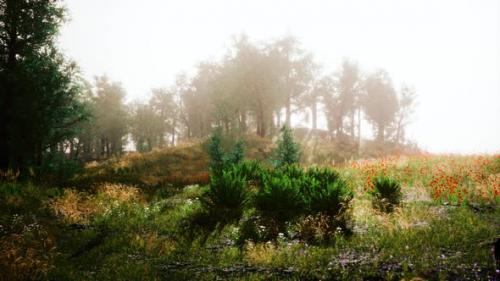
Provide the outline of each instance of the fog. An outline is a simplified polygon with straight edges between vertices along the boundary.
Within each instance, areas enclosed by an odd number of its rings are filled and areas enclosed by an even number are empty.
[[[120,81],[127,92],[127,100],[148,100],[152,88],[167,86],[173,83],[178,74],[184,72],[190,74],[200,62],[220,59],[232,42],[235,35],[244,33],[254,42],[272,40],[287,35],[293,35],[302,43],[302,47],[313,54],[315,62],[321,65],[326,73],[337,69],[344,58],[356,61],[365,73],[381,68],[389,72],[397,89],[404,83],[414,87],[418,97],[414,115],[407,131],[408,138],[425,150],[442,153],[485,153],[500,152],[500,2],[495,0],[473,1],[245,1],[181,1],[79,0],[66,1],[71,20],[63,26],[59,42],[64,53],[77,62],[86,77],[91,80],[93,76],[105,74],[114,80]],[[319,120],[319,127],[326,122]]]

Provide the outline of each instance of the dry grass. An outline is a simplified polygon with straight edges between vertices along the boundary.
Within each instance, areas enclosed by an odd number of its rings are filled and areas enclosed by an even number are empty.
[[[99,187],[98,192],[103,195],[112,200],[115,200],[122,203],[127,202],[138,201],[140,197],[138,188],[134,186],[130,186],[122,184],[104,183]]]
[[[278,247],[271,243],[259,244],[255,244],[250,242],[246,244],[245,259],[249,262],[253,264],[265,266],[271,264],[274,260],[280,253]]]
[[[62,220],[67,223],[87,224],[91,216],[102,209],[96,201],[91,198],[86,194],[77,191],[73,189],[66,189],[63,195],[55,199],[49,200],[48,204],[50,209],[57,215],[62,217]]]
[[[159,236],[156,232],[149,233],[139,234],[134,235],[130,243],[131,247],[145,253],[149,255],[160,255],[165,256],[170,254],[175,251],[176,247],[176,242],[168,238]]]
[[[56,244],[54,240],[42,226],[36,223],[32,223],[24,227],[20,233],[15,233],[5,236],[0,239],[0,264],[1,280],[38,280],[45,276],[50,270],[54,268],[53,264],[55,259],[58,254],[56,248]]]

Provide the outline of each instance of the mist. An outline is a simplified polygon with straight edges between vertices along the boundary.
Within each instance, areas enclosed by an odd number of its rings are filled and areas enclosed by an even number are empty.
[[[500,257],[500,4],[497,0],[421,1],[370,0],[340,1],[239,1],[26,0],[0,0],[0,280],[461,280],[499,280]]]
[[[67,1],[71,20],[61,29],[60,46],[69,56],[78,62],[85,76],[90,80],[95,75],[104,74],[122,83],[127,93],[127,100],[147,100],[152,88],[171,86],[179,73],[194,74],[200,62],[219,60],[231,45],[234,37],[244,33],[255,42],[273,41],[291,34],[300,41],[303,48],[312,54],[325,73],[334,71],[345,58],[356,61],[365,73],[381,68],[386,69],[397,87],[405,83],[415,88],[418,98],[412,123],[408,125],[408,136],[425,150],[442,153],[497,153],[500,145],[500,4],[496,1],[424,1],[412,2],[390,1],[341,1],[337,2],[317,1],[251,1],[212,1],[208,2],[186,1],[147,1],[140,5],[133,1]]]

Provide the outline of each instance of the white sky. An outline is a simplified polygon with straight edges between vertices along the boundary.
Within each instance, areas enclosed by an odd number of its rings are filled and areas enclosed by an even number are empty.
[[[201,61],[218,59],[231,43],[231,36],[244,32],[254,41],[273,39],[289,34],[295,35],[326,69],[335,69],[344,57],[356,60],[365,72],[381,67],[389,71],[397,88],[403,82],[415,87],[418,95],[418,105],[414,119],[409,129],[409,136],[423,148],[433,152],[475,153],[500,152],[500,0],[428,0],[424,1],[378,0],[333,1],[219,0],[211,1],[175,0],[66,0],[72,20],[64,26],[59,43],[67,55],[78,62],[86,77],[90,79],[95,75],[107,74],[111,79],[121,81],[131,99],[145,99],[151,88],[170,85],[180,71],[190,72]]]

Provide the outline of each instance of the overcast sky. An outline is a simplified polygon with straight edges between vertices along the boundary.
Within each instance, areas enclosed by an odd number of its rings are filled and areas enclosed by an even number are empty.
[[[232,35],[245,33],[254,41],[275,39],[288,34],[294,35],[303,43],[303,47],[313,53],[315,60],[329,70],[335,69],[344,57],[356,60],[364,71],[369,72],[381,67],[388,71],[397,87],[404,83],[414,86],[418,95],[418,105],[413,123],[409,129],[409,136],[423,148],[433,152],[475,153],[500,152],[500,0],[382,1],[375,0],[355,1],[291,1],[259,0],[245,1],[227,0],[223,1],[189,0],[66,0],[72,21],[65,24],[60,39],[60,46],[69,57],[77,61],[86,77],[90,79],[96,75],[107,74],[111,79],[121,81],[130,99],[147,99],[151,88],[171,85],[179,72],[191,72],[200,61],[218,59],[230,44]]]

